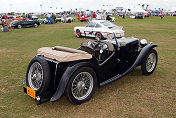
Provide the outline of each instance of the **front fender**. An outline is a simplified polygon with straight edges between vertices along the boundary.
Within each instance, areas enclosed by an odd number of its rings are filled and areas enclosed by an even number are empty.
[[[158,46],[155,44],[150,44],[146,45],[145,47],[143,47],[138,56],[136,60],[132,66],[124,73],[122,74],[125,75],[132,70],[133,70],[133,68],[137,67],[141,62],[142,60],[149,51],[154,48]]]
[[[65,90],[68,82],[73,73],[79,68],[83,66],[90,66],[90,63],[88,62],[80,62],[82,63],[78,63],[74,65],[70,66],[68,66],[66,70],[62,76],[56,91],[53,95],[51,99],[49,100],[51,101],[55,101],[59,99],[61,97]]]
[[[132,66],[126,71],[122,74],[119,75],[119,74],[113,77],[108,80],[107,80],[102,83],[100,83],[100,87],[102,87],[108,84],[121,78],[130,72],[141,63],[142,60],[146,55],[149,51],[155,47],[157,47],[157,45],[155,44],[148,44],[150,45],[145,45],[147,46],[143,47],[138,56],[136,60]]]

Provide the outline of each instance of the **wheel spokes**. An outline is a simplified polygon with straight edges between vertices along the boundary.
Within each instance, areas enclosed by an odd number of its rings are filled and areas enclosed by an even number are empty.
[[[92,89],[93,86],[94,85],[89,83],[94,81],[93,80],[93,79],[91,75],[87,72],[83,72],[79,74],[78,74],[73,81],[72,86],[72,93],[74,97],[80,100],[81,100],[87,97],[90,93]]]

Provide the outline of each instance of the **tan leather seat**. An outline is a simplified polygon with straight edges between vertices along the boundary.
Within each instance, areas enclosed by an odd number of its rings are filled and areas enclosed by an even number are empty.
[[[88,52],[86,52],[79,50],[74,49],[60,46],[55,46],[57,47],[45,47],[38,49],[38,54],[39,54],[45,57],[52,59],[54,59],[60,62],[66,62],[80,60],[87,59],[91,59],[92,57],[92,55],[87,53]]]

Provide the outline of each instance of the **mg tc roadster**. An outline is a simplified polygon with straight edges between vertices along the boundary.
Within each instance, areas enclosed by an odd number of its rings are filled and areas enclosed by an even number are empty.
[[[24,87],[24,92],[35,99],[39,104],[45,101],[55,101],[65,95],[71,103],[76,104],[81,104],[91,99],[95,91],[96,87],[102,87],[115,81],[121,78],[126,75],[136,67],[141,65],[141,70],[143,75],[147,76],[152,74],[156,68],[158,57],[156,50],[154,48],[158,46],[152,43],[148,43],[145,39],[140,40],[131,36],[130,38],[117,38],[102,40],[98,40],[88,39],[84,40],[78,49],[74,49],[66,47],[59,46],[51,47],[45,47],[38,49],[38,53],[31,61],[28,66],[25,80],[23,81]]]

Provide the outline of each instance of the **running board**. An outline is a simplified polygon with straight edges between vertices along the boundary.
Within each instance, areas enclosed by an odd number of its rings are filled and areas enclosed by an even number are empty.
[[[115,81],[121,78],[122,76],[123,78],[123,76],[119,74],[115,76],[101,83],[100,82],[100,87],[102,87]]]

